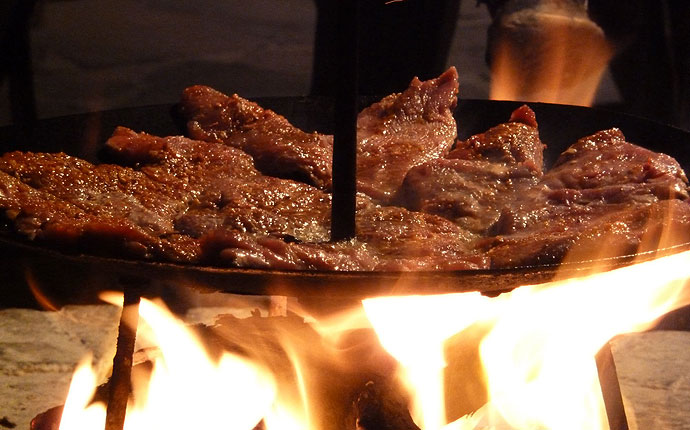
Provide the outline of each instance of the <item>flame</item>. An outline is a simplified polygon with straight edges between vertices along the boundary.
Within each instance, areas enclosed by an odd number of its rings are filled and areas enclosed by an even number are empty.
[[[366,299],[364,307],[384,346],[413,376],[426,369],[423,377],[410,379],[421,413],[414,418],[425,429],[459,430],[480,428],[533,429],[608,429],[594,356],[616,334],[643,330],[662,315],[689,302],[686,292],[690,251],[606,272],[537,286],[525,286],[495,298],[482,297],[474,293],[413,298],[407,297]],[[479,324],[489,324],[488,332],[477,345],[485,373],[489,402],[473,414],[446,424],[443,399],[438,395],[418,395],[431,390],[435,393],[443,392],[443,379],[439,376],[449,357],[442,361],[445,342],[456,333],[460,335]]]
[[[55,311],[59,309],[59,308],[49,296],[44,292],[34,274],[29,268],[26,268],[24,272],[25,272],[25,278],[31,292],[37,303],[42,309],[51,311]]]
[[[307,320],[288,307],[286,316],[233,318],[214,332],[241,353],[208,353],[201,341],[163,306],[147,299],[141,301],[137,341],[157,345],[151,371],[133,371],[133,395],[128,407],[125,430],[136,430],[153,427],[190,428],[226,427],[251,430],[259,423],[268,430],[338,430],[344,427],[353,401],[370,377],[387,383],[400,376],[412,396],[411,412],[416,423],[425,430],[518,429],[607,429],[607,422],[594,356],[616,334],[643,330],[664,313],[690,302],[687,286],[690,251],[595,274],[539,285],[525,286],[492,298],[475,293],[376,298],[363,301],[362,306],[325,318]],[[87,357],[75,372],[59,429],[80,430],[105,427],[105,405],[93,400],[97,382]],[[104,300],[122,305],[122,295],[104,295]],[[450,377],[449,369],[461,373]]]
[[[251,430],[264,418],[267,422],[278,423],[281,428],[301,428],[294,421],[289,413],[274,404],[275,384],[269,372],[239,355],[224,353],[216,361],[209,356],[196,338],[162,306],[143,298],[140,307],[140,317],[149,327],[161,354],[153,359],[153,367],[149,378],[133,378],[133,398],[128,405],[125,429],[129,430],[159,428],[179,429],[200,428],[233,428]],[[90,403],[96,389],[95,374],[87,360],[82,362],[75,372],[66,402],[59,430],[80,430],[104,428],[106,411],[105,405],[100,402]]]
[[[571,13],[555,10],[532,10],[528,9],[505,17],[495,22],[490,33],[489,50],[491,61],[491,83],[490,98],[496,100],[515,100],[591,106],[600,81],[613,52],[601,28],[584,16],[575,16]]]
[[[461,296],[467,311],[459,314],[453,298],[458,296],[449,295],[435,296],[411,296],[365,300],[363,304],[366,313],[378,335],[383,347],[403,365],[403,377],[413,392],[412,415],[416,422],[426,429],[436,429],[441,427],[445,413],[443,398],[442,372],[446,365],[442,346],[444,341],[454,334],[461,331],[477,321],[486,318],[496,310],[492,305],[503,301],[499,298],[493,302],[478,293],[469,293]]]

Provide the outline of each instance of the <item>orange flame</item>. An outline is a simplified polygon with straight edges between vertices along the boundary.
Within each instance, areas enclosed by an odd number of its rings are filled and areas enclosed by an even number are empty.
[[[197,339],[163,307],[142,298],[140,313],[143,320],[149,327],[162,354],[153,359],[153,369],[148,380],[133,379],[133,400],[129,403],[125,425],[126,430],[158,428],[180,429],[225,427],[250,430],[263,419],[280,422],[280,428],[301,427],[287,424],[291,416],[274,404],[275,384],[270,374],[255,364],[238,355],[224,353],[217,361],[209,357]],[[90,403],[96,388],[95,376],[87,361],[83,362],[74,375],[60,425],[60,430],[81,430],[105,427],[105,406],[101,403]]]
[[[407,297],[369,299],[364,306],[385,348],[414,374],[422,358],[441,354],[446,340],[454,333],[448,327],[461,329],[477,323],[490,323],[491,328],[478,345],[488,384],[489,402],[477,412],[448,424],[448,429],[500,428],[579,429],[604,429],[608,427],[594,358],[597,351],[616,334],[643,330],[662,315],[689,302],[686,292],[690,252],[686,252],[586,277],[536,286],[524,286],[493,299],[472,294],[455,294],[414,299]],[[415,418],[426,429],[440,429],[446,421],[442,400],[437,396],[419,396],[416,401],[425,403],[419,408],[424,414]],[[442,386],[443,382],[437,377],[433,382],[425,381],[423,386],[417,386],[418,381],[412,381],[416,393],[426,393],[429,383]],[[444,364],[437,361],[420,365],[428,368],[426,376],[431,377]],[[419,302],[411,309],[411,300]]]
[[[44,292],[34,274],[28,267],[24,271],[27,284],[31,293],[40,307],[45,310],[54,311],[58,310],[59,306]]]
[[[607,429],[607,425],[594,357],[597,351],[617,334],[646,329],[659,316],[690,301],[686,288],[690,261],[689,251],[601,273],[534,286],[525,286],[491,299],[476,293],[376,298],[365,300],[360,308],[306,324],[304,317],[253,317],[230,320],[232,330],[213,332],[224,338],[236,353],[209,354],[196,337],[163,307],[143,299],[137,339],[155,343],[162,354],[154,358],[152,372],[133,372],[133,393],[125,423],[126,430],[160,427],[227,427],[250,430],[261,421],[268,430],[342,429],[353,399],[370,378],[387,378],[399,373],[412,394],[412,413],[416,423],[425,430],[463,430],[484,428]],[[105,405],[91,402],[97,381],[86,360],[75,373],[59,429],[64,430],[104,428]],[[457,392],[477,393],[476,385],[486,388],[462,408],[448,402],[468,400]],[[473,354],[480,358],[484,375],[473,375]],[[461,377],[449,378],[447,369],[470,369]],[[449,348],[449,339],[464,339]],[[265,337],[268,326],[273,334]],[[459,347],[475,352],[466,354]]]
[[[612,49],[600,28],[585,16],[581,17],[560,11],[536,10],[525,10],[505,17],[494,24],[490,33],[491,83],[490,98],[496,100],[514,100],[556,103],[591,106],[601,78],[612,55]]]

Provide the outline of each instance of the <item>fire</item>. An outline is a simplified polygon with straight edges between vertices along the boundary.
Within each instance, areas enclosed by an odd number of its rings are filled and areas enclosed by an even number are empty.
[[[412,397],[411,412],[418,427],[427,430],[512,429],[604,429],[608,427],[594,355],[615,335],[645,329],[656,319],[675,308],[690,302],[686,289],[690,252],[684,252],[609,271],[540,285],[524,286],[492,298],[475,293],[377,298],[365,300],[360,308],[324,320],[258,316],[230,321],[233,328],[223,335],[243,353],[207,353],[203,343],[162,305],[142,299],[138,339],[158,347],[150,371],[133,371],[133,393],[127,412],[124,429],[225,427],[252,430],[260,423],[267,430],[338,430],[346,426],[345,417],[352,414],[352,402],[370,377],[385,382],[400,377]],[[106,406],[93,400],[97,382],[87,358],[76,370],[64,409],[60,430],[104,428]],[[268,326],[272,334],[262,339]]]
[[[601,78],[612,55],[613,51],[601,28],[588,18],[585,11],[571,10],[566,6],[570,2],[536,2],[539,6],[527,2],[531,7],[496,17],[490,31],[488,52],[491,59],[491,85],[490,98],[496,100],[514,100],[558,103],[588,106],[592,104]]]
[[[608,427],[594,356],[614,335],[646,329],[656,319],[673,309],[688,303],[685,291],[688,275],[686,269],[690,264],[690,251],[585,277],[536,286],[525,286],[493,299],[472,294],[454,294],[414,299],[409,297],[372,299],[365,301],[364,306],[385,347],[413,374],[426,367],[426,379],[437,375],[452,357],[440,362],[446,340],[455,333],[449,327],[457,328],[462,336],[462,330],[488,324],[488,330],[477,346],[487,381],[488,403],[478,411],[447,424],[443,401],[438,395],[417,397],[418,406],[415,421],[425,429],[440,429],[445,425],[448,430],[488,428],[523,429],[604,429]],[[435,384],[434,392],[443,392],[443,379],[425,380],[424,385],[412,387],[418,393],[426,393],[429,384]],[[432,355],[435,361],[418,362]],[[411,299],[418,303],[410,309]],[[400,327],[398,333],[390,327]]]
[[[140,316],[149,327],[161,354],[153,359],[153,367],[149,378],[133,378],[133,400],[128,405],[125,430],[160,428],[176,429],[203,428],[233,428],[252,430],[263,418],[287,424],[291,416],[274,404],[275,385],[270,373],[239,355],[224,353],[216,360],[209,356],[196,338],[164,308],[143,298],[140,307]],[[82,363],[75,372],[63,413],[60,430],[79,430],[105,428],[106,407],[102,402],[90,403],[96,389],[95,376],[87,360]],[[141,329],[139,336],[147,331]],[[298,427],[286,425],[281,428]]]

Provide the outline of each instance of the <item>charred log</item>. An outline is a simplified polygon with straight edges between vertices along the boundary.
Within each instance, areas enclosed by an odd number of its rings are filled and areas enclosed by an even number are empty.
[[[418,426],[413,421],[408,408],[408,401],[395,384],[387,383],[377,383],[370,381],[365,384],[355,404],[356,417],[356,430],[420,430]]]

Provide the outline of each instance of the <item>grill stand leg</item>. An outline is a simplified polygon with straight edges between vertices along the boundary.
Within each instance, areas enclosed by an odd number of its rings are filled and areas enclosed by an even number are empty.
[[[139,316],[139,309],[142,287],[147,281],[142,280],[120,279],[124,290],[124,301],[120,320],[116,351],[113,361],[113,369],[109,387],[109,393],[106,417],[105,430],[123,430],[128,399],[131,391],[131,374],[136,334]]]

